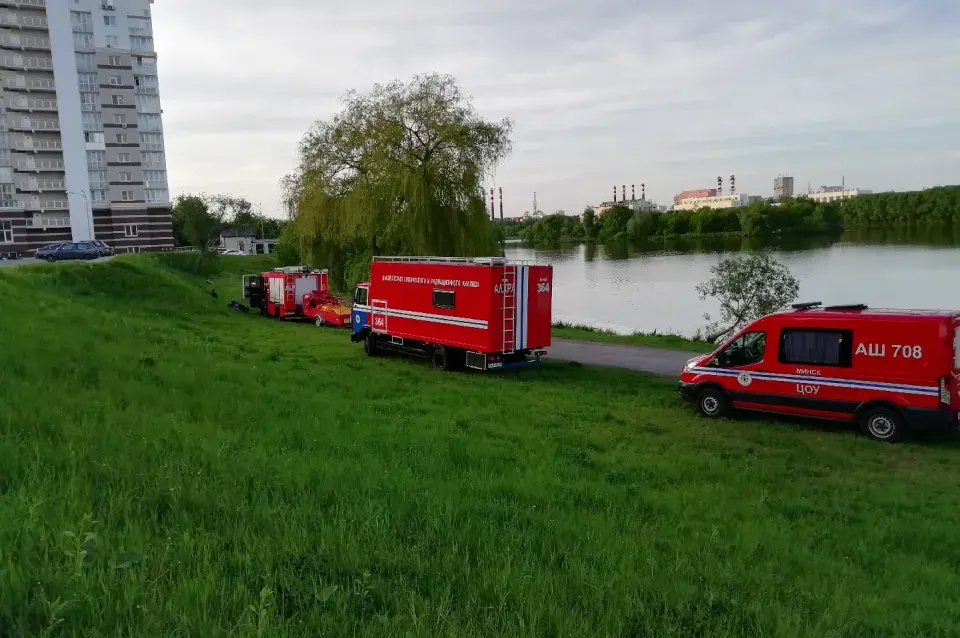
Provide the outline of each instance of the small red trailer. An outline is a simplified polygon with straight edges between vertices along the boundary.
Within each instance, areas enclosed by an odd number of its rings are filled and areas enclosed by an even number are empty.
[[[299,267],[276,268],[259,274],[246,275],[243,279],[243,297],[249,300],[251,307],[258,308],[261,315],[279,318],[297,318],[313,320],[318,325],[350,326],[350,307],[329,292],[328,285],[328,271]]]
[[[537,363],[551,343],[552,305],[552,266],[509,261],[503,258],[375,257],[371,265],[371,280],[358,285],[354,298],[352,341],[363,341],[368,356],[386,350],[427,357],[434,367],[446,370],[464,367],[480,370],[499,369]]]

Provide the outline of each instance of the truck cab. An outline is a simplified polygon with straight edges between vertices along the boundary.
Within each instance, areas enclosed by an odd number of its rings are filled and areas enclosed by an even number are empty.
[[[370,282],[364,282],[357,285],[353,299],[353,309],[351,314],[352,328],[351,341],[356,342],[364,340],[370,329],[369,316],[370,318],[369,296]]]

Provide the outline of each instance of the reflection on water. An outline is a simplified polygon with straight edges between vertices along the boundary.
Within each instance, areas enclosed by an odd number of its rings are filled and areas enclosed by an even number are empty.
[[[800,300],[814,300],[826,303],[865,303],[872,306],[926,308],[960,308],[960,233],[864,231],[836,236],[794,236],[761,243],[758,239],[728,238],[686,239],[619,245],[586,245],[540,250],[512,243],[506,246],[507,257],[539,261],[554,264],[554,320],[588,324],[624,332],[656,330],[691,334],[704,324],[703,313],[717,312],[714,302],[698,300],[694,286],[710,277],[710,268],[723,256],[769,247],[800,281]]]

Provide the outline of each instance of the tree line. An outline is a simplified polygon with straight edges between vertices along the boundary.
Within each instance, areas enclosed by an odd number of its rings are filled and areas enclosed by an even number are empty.
[[[203,251],[211,250],[218,245],[221,233],[228,229],[250,229],[259,238],[279,238],[287,225],[285,221],[269,217],[254,209],[254,205],[244,198],[223,194],[216,195],[204,194],[186,194],[177,197],[172,208],[174,244],[183,247],[193,247]]]
[[[577,218],[561,211],[538,219],[505,220],[498,225],[502,238],[517,237],[534,244],[575,243],[585,241],[634,241],[647,239],[724,234],[763,236],[797,233],[835,232],[853,228],[871,228],[960,226],[960,186],[947,186],[912,192],[863,195],[838,202],[816,202],[804,197],[785,200],[778,204],[758,202],[739,208],[667,212],[636,212],[625,206],[614,206],[598,217],[590,207]]]

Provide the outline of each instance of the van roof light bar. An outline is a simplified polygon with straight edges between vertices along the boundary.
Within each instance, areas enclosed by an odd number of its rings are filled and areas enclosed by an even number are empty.
[[[826,307],[825,310],[856,310],[860,311],[868,309],[868,306],[865,304],[848,304],[846,305],[834,305]]]
[[[813,302],[807,302],[794,304],[790,307],[795,310],[806,310],[819,307],[823,303],[819,301],[815,301]]]

